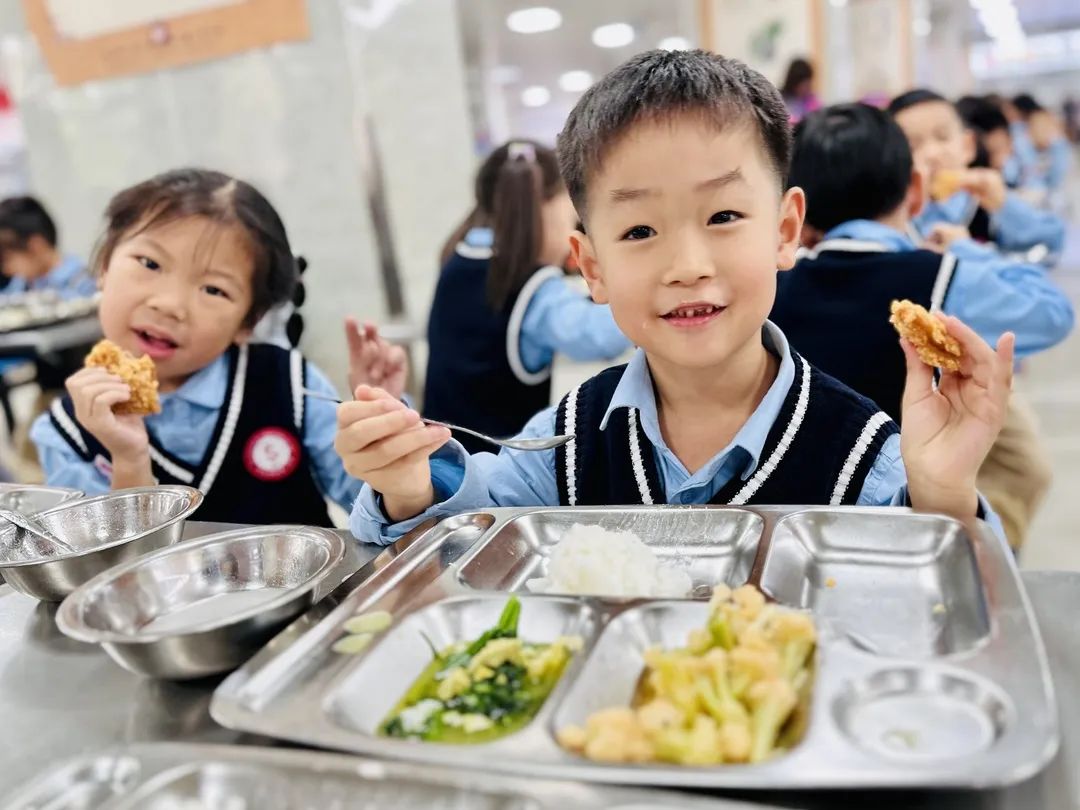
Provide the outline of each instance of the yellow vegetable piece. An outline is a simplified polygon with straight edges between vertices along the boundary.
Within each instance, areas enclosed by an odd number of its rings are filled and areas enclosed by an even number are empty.
[[[381,610],[355,616],[346,621],[343,626],[346,632],[354,634],[371,633],[378,633],[389,627],[392,622],[392,617],[389,612]]]
[[[363,652],[373,639],[373,635],[370,633],[347,635],[335,642],[331,649],[336,653],[350,655],[355,655]]]

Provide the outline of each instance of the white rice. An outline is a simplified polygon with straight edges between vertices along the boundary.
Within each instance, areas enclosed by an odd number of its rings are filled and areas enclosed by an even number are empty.
[[[690,593],[692,585],[689,575],[683,570],[661,563],[651,549],[634,533],[626,531],[611,531],[598,526],[574,524],[552,549],[548,563],[547,576],[529,580],[526,585],[529,590],[539,593],[591,595],[622,597],[684,597]]]

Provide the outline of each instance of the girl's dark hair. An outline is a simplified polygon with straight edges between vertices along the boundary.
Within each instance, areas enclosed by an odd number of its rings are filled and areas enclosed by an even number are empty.
[[[782,95],[787,98],[796,96],[798,89],[803,83],[812,79],[814,75],[814,71],[810,62],[803,58],[795,58],[790,63],[781,90]]]
[[[444,265],[462,238],[472,227],[490,227],[493,232],[493,253],[487,278],[487,300],[493,309],[500,312],[513,300],[536,269],[543,236],[541,206],[564,188],[554,151],[532,140],[515,139],[495,149],[480,166],[475,183],[475,207],[447,241],[440,257]]]
[[[201,169],[178,169],[160,174],[120,192],[112,198],[106,210],[107,229],[95,248],[92,266],[99,273],[105,269],[120,241],[151,228],[193,216],[205,217],[221,226],[236,226],[245,234],[254,262],[252,282],[252,305],[244,321],[245,327],[251,327],[270,309],[291,299],[299,274],[283,223],[276,211],[266,198],[251,185],[220,172]]]

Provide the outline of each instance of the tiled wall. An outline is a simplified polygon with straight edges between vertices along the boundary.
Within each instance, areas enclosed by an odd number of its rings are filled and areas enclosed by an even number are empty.
[[[393,3],[364,0],[309,0],[312,39],[180,69],[57,89],[26,32],[19,2],[0,3],[5,73],[12,81],[28,134],[33,188],[57,214],[66,248],[86,255],[99,231],[101,213],[111,193],[156,172],[181,165],[210,166],[248,179],[264,191],[281,212],[296,250],[308,258],[305,351],[341,385],[345,379],[345,354],[340,323],[346,313],[382,320],[385,311],[354,123],[368,110],[373,114],[386,184],[392,232],[411,318],[423,323],[436,273],[438,247],[469,206],[473,161],[455,0],[415,0]],[[378,6],[389,13],[375,29],[363,27],[369,16],[347,14],[350,7],[363,12]]]

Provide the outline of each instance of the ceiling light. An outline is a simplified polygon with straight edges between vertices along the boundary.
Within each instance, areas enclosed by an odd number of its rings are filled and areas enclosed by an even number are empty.
[[[635,35],[633,27],[626,23],[613,23],[597,27],[592,34],[592,41],[596,46],[604,48],[616,48],[626,46],[633,42]]]
[[[542,107],[550,101],[551,94],[547,87],[538,85],[525,88],[521,94],[521,101],[524,106],[529,107]]]
[[[919,37],[926,37],[932,32],[932,24],[930,20],[926,18],[917,18],[913,20],[912,29],[914,34]]]
[[[658,47],[663,50],[669,51],[688,50],[692,47],[690,42],[686,38],[679,36],[671,36],[663,39],[659,42]]]
[[[547,7],[531,7],[512,12],[508,16],[506,20],[507,27],[513,32],[525,34],[531,34],[544,32],[556,29],[561,25],[562,16],[557,10]]]
[[[564,73],[559,77],[559,85],[562,90],[568,92],[582,92],[588,88],[593,82],[593,76],[590,72],[583,70],[572,70]]]

